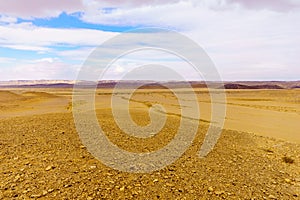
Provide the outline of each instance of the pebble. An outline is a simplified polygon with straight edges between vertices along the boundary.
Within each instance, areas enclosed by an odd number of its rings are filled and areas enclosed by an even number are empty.
[[[209,187],[208,190],[209,192],[213,192],[214,191],[213,187]]]
[[[160,181],[158,179],[154,179],[153,181],[154,183]]]
[[[42,196],[39,194],[33,194],[29,197],[34,198],[40,198]]]
[[[268,198],[271,199],[278,199],[273,195],[269,195]]]
[[[125,186],[124,186],[120,188],[120,191],[124,191],[125,190]]]
[[[290,183],[293,182],[289,179],[288,178],[284,179],[286,183]]]
[[[216,196],[217,195],[220,195],[225,193],[225,191],[215,191]]]
[[[171,183],[166,183],[165,185],[169,187],[174,187],[175,185]]]
[[[48,189],[48,193],[50,193],[54,191],[54,189]]]
[[[17,182],[20,178],[21,177],[18,173],[18,176],[17,174],[14,180],[14,182]]]
[[[73,185],[67,184],[63,186],[66,188],[71,187]]]
[[[46,171],[49,171],[54,167],[50,165],[45,168]]]

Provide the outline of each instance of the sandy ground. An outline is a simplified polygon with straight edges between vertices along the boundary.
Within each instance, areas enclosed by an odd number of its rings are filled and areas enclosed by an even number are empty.
[[[189,149],[174,163],[161,170],[150,173],[126,173],[109,168],[92,156],[82,144],[76,131],[72,114],[71,97],[72,91],[68,89],[11,89],[0,91],[0,171],[1,175],[0,184],[0,199],[145,199],[300,199],[300,137],[299,133],[300,107],[300,90],[227,90],[227,112],[225,124],[221,137],[213,151],[206,158],[201,158],[197,155],[210,122],[210,100],[207,91],[203,90],[196,91],[200,107],[201,115],[200,125],[195,139]],[[180,122],[180,107],[175,96],[167,90],[140,90],[135,93],[130,100],[130,113],[134,121],[138,124],[144,126],[151,122],[147,111],[152,104],[159,103],[165,107],[167,118],[166,124],[160,133],[148,139],[141,139],[129,136],[120,130],[114,121],[111,111],[111,90],[98,90],[96,98],[96,108],[98,120],[107,136],[113,143],[128,151],[135,152],[151,152],[160,149],[171,141],[175,134]]]

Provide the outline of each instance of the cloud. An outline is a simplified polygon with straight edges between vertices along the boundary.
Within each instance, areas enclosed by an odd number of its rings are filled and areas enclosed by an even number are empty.
[[[0,64],[5,64],[10,63],[15,61],[15,59],[4,57],[0,57]]]
[[[75,79],[80,66],[79,65],[69,64],[55,58],[46,58],[38,60],[33,60],[30,62],[15,62],[15,65],[11,67],[5,67],[7,68],[1,67],[0,70],[0,80],[30,80],[53,79],[64,79],[62,80],[68,79],[73,80]]]
[[[69,13],[75,12],[79,11],[83,9],[83,6],[82,1],[78,0],[73,1],[67,0],[27,0],[26,1],[22,0],[0,0],[0,13],[21,18],[31,18],[36,17],[34,18],[41,17],[39,18],[46,17],[54,17],[59,15],[62,11]]]
[[[38,27],[26,24],[27,25],[17,24],[19,25],[7,26],[0,26],[0,46],[24,50],[34,50],[39,51],[48,50],[44,48],[46,47],[56,45],[72,45],[76,46],[80,45],[87,46],[95,46],[99,45],[104,41],[112,37],[118,33],[106,32],[102,31],[86,29],[68,29],[48,28]]]
[[[107,0],[72,0],[74,1],[66,0],[25,0],[27,1],[21,0],[0,0],[0,13],[1,13],[7,16],[17,17],[25,19],[38,18],[48,18],[57,16],[63,12],[70,13],[79,12],[83,12],[88,11],[90,7],[104,8],[111,7],[137,7],[150,5],[152,6],[173,3],[179,2],[181,0],[167,0],[163,1],[155,0],[142,0],[144,1],[136,0],[126,0],[128,1],[118,0],[113,1]]]
[[[80,48],[72,50],[56,51],[54,52],[58,55],[67,59],[70,59],[83,62],[92,52],[95,48],[96,47],[84,47]]]
[[[48,28],[35,26],[30,23],[24,23],[16,24],[16,17],[23,18],[41,17],[46,18],[57,16],[62,12],[70,13],[79,12],[82,20],[89,23],[122,26],[151,26],[169,28],[179,31],[189,37],[203,47],[219,69],[223,78],[227,80],[241,79],[260,79],[276,77],[288,79],[299,77],[299,62],[298,55],[300,51],[300,12],[296,12],[300,7],[300,1],[296,0],[201,0],[168,0],[164,1],[152,0],[141,1],[137,0],[127,1],[91,0],[75,1],[71,3],[67,0],[58,1],[50,1],[32,0],[26,1],[25,7],[23,0],[14,0],[8,1],[0,0],[0,46],[21,50],[27,50],[44,53],[47,60],[41,60],[35,63],[25,63],[21,61],[17,61],[13,69],[23,69],[16,72],[16,77],[30,77],[30,73],[34,74],[34,67],[41,77],[71,77],[66,71],[70,70],[70,74],[74,74],[74,68],[65,60],[83,61],[96,46],[118,34],[97,30],[79,29]],[[71,46],[77,48],[69,50],[58,50],[62,46]],[[51,56],[59,56],[62,60],[50,60]],[[55,70],[61,70],[65,73],[50,73]],[[24,73],[27,66],[32,72]],[[8,72],[13,78],[13,70]],[[134,58],[131,62],[135,62]],[[65,71],[62,66],[65,66]]]
[[[88,2],[93,3],[93,4],[98,3],[98,5],[107,6],[124,7],[132,7],[149,6],[155,6],[167,4],[172,4],[177,3],[181,0],[163,0],[165,1],[157,0],[119,0],[113,0],[115,1],[107,0],[93,0]],[[85,2],[87,2],[86,0]]]
[[[29,45],[23,45],[19,44],[21,45],[17,44],[18,45],[12,44],[7,45],[3,44],[5,45],[1,45],[1,47],[4,47],[17,50],[26,50],[30,51],[45,52],[50,50],[50,48],[43,47],[39,46]]]
[[[235,3],[244,6],[245,8],[252,9],[266,9],[280,11],[288,11],[300,9],[300,1],[298,0],[226,0],[230,3]]]
[[[17,22],[17,18],[5,15],[0,15],[0,25],[3,24],[7,24],[16,23]]]

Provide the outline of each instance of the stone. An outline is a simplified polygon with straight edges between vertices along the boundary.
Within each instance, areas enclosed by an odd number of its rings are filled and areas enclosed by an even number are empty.
[[[269,195],[268,198],[271,199],[278,199],[273,195]]]

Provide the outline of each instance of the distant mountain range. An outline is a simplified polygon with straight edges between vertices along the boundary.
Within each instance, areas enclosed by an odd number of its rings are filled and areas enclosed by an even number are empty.
[[[187,83],[182,81],[171,81],[161,82],[136,80],[125,80],[121,81],[109,80],[105,80],[97,82],[97,88],[114,88],[119,82],[119,87],[124,88],[130,88],[144,85],[139,88],[144,89],[160,89],[168,87],[175,88],[185,88]],[[222,84],[225,89],[291,89],[300,88],[300,81],[236,81],[232,82],[230,81],[226,81]],[[18,80],[16,81],[0,81],[0,88],[72,88],[76,81],[66,80]],[[195,88],[206,88],[207,86],[204,81],[189,81],[188,84]],[[91,82],[85,81],[81,81],[78,83],[85,87],[89,87],[95,83]],[[213,82],[209,82],[210,86],[216,88],[220,88],[220,83]]]

